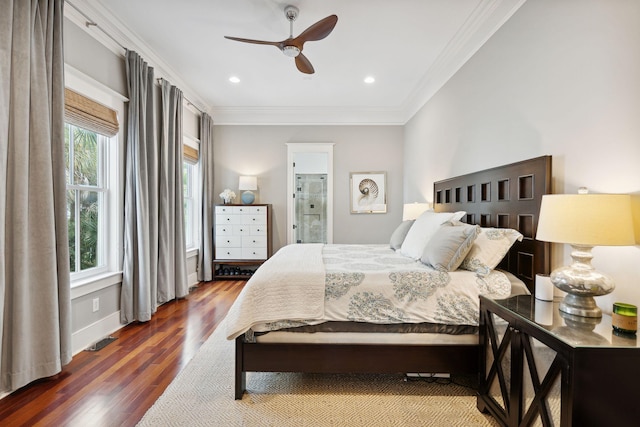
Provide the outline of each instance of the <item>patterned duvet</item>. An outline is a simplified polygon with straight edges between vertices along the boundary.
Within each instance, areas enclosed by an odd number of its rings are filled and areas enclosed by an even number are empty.
[[[505,274],[499,271],[492,271],[483,277],[471,271],[440,272],[391,250],[388,245],[354,245],[336,244],[323,246],[322,255],[325,268],[325,279],[324,318],[320,320],[296,321],[283,320],[253,326],[253,330],[259,332],[332,321],[351,321],[381,324],[416,323],[433,323],[478,326],[479,294],[495,298],[507,298],[511,292],[511,283]]]

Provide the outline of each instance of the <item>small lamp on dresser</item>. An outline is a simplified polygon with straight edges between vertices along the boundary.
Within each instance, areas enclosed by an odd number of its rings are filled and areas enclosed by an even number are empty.
[[[559,308],[563,313],[590,318],[598,318],[602,316],[602,311],[596,304],[594,297],[611,293],[615,287],[613,281],[607,276],[595,270],[591,264],[593,246],[623,246],[635,244],[634,229],[632,219],[630,195],[620,194],[586,194],[584,190],[579,194],[559,194],[543,195],[541,205],[536,239],[549,242],[570,244],[572,248],[571,256],[573,260],[572,264],[555,269],[550,276],[551,282],[558,288],[567,293]]]
[[[242,204],[252,204],[255,200],[255,196],[253,192],[257,190],[257,177],[253,176],[239,176],[239,190],[244,191],[241,196]]]

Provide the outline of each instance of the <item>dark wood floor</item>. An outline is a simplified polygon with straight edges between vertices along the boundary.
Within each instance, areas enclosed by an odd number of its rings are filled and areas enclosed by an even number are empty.
[[[190,293],[187,298],[162,305],[150,322],[130,324],[112,335],[118,339],[96,352],[84,351],[76,355],[60,374],[31,384],[0,400],[0,426],[131,426],[135,425],[216,328],[244,285],[244,281],[218,281],[202,283]]]

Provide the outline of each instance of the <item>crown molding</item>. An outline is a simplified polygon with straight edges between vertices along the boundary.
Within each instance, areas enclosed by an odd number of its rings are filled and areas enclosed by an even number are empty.
[[[88,0],[66,1],[74,6],[65,8],[65,16],[117,55],[124,55],[124,46],[136,51],[156,69],[156,77],[164,78],[180,88],[196,109],[206,112],[212,116],[216,125],[403,125],[407,123],[527,0],[481,0],[454,37],[443,50],[434,63],[425,73],[415,89],[399,108],[343,108],[321,107],[219,107],[208,105],[186,81],[147,44],[99,3]],[[87,25],[85,14],[100,27]],[[78,13],[73,7],[79,8],[83,13]]]
[[[405,114],[405,123],[409,121],[462,67],[517,10],[524,4],[527,0],[482,0],[472,12],[465,23],[447,45],[430,68],[424,74],[416,89],[404,103],[402,108]]]
[[[136,51],[142,57],[155,69],[155,78],[163,78],[180,89],[189,100],[198,110],[209,113],[210,109],[207,104],[187,82],[183,80],[177,72],[167,63],[142,39],[124,25],[119,19],[97,2],[86,0],[66,0],[67,5],[72,7],[65,7],[65,16],[110,50],[120,56],[124,56],[124,50],[128,49]],[[91,21],[98,26],[89,24]],[[77,9],[82,10],[80,14]],[[92,20],[87,21],[87,17]]]
[[[215,125],[401,125],[405,123],[403,111],[398,109],[376,108],[365,107],[367,108],[313,107],[227,107],[223,108],[213,108],[213,114]]]

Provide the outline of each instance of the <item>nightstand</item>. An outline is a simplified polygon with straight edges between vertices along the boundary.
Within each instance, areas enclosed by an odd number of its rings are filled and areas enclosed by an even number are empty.
[[[585,426],[636,425],[640,419],[640,406],[637,399],[637,391],[640,386],[640,348],[636,336],[621,336],[613,334],[610,316],[605,315],[600,319],[590,319],[566,315],[558,311],[558,302],[541,302],[528,294],[501,300],[494,300],[480,296],[480,359],[478,410],[491,413],[504,426],[534,425],[555,426]]]

